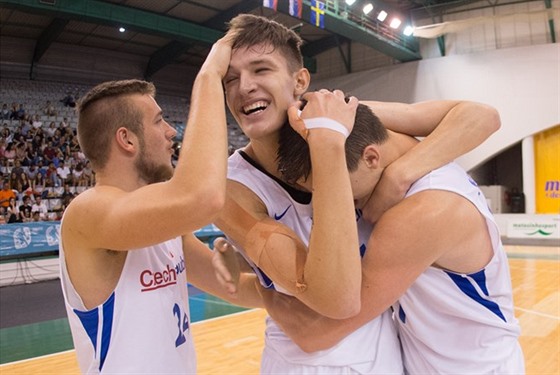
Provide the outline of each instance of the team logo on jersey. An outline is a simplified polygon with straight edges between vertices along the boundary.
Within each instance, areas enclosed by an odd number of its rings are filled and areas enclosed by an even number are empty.
[[[150,291],[158,289],[163,288],[177,284],[178,277],[181,273],[185,271],[185,263],[182,255],[179,262],[174,266],[167,264],[164,270],[145,270],[141,272],[140,277],[140,283],[142,287],[141,291],[143,292]]]
[[[274,214],[274,218],[275,220],[279,220],[283,218],[287,212],[292,206],[293,205],[289,205],[282,213],[278,215],[279,214]]]

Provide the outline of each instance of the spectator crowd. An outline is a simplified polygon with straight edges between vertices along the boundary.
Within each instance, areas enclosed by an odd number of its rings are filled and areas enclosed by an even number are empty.
[[[95,177],[89,162],[80,149],[75,128],[71,127],[67,118],[63,118],[58,124],[54,121],[43,122],[38,114],[27,114],[24,104],[13,103],[9,108],[5,102],[0,111],[0,120],[2,124],[0,131],[0,224],[19,222],[59,220],[66,206],[77,194],[94,185]],[[56,116],[56,107],[47,101],[41,111],[46,116]]]

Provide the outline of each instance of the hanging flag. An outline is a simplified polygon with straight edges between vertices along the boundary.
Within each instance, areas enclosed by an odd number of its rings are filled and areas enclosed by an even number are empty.
[[[302,16],[302,1],[304,0],[289,0],[289,14],[294,17],[301,18]]]
[[[278,0],[263,0],[263,6],[269,8],[276,10],[277,10],[277,4]]]
[[[317,0],[311,0],[311,6],[310,23],[313,24],[318,27],[323,28],[324,28],[324,26],[325,4]]]

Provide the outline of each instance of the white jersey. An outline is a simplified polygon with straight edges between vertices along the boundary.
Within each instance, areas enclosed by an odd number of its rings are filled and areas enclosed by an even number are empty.
[[[471,274],[461,274],[431,267],[421,274],[394,306],[395,318],[398,324],[406,371],[411,374],[524,374],[524,360],[518,340],[520,329],[513,310],[511,279],[506,255],[501,243],[499,231],[482,193],[473,180],[456,164],[452,163],[430,173],[413,184],[406,196],[428,189],[445,190],[461,195],[474,204],[486,220],[494,252],[493,259],[481,270]]]
[[[268,353],[272,353],[289,364],[299,364],[311,366],[346,366],[359,373],[378,374],[401,374],[403,370],[399,343],[391,313],[388,311],[372,320],[346,337],[335,346],[327,350],[311,353],[305,353],[284,333],[272,318],[267,317],[265,344],[265,350],[263,354],[263,363]],[[267,206],[269,216],[292,229],[306,245],[308,244],[312,222],[311,194],[294,189],[267,173],[246,155],[236,151],[229,159],[228,178],[243,184],[252,190]],[[361,249],[348,249],[348,251],[360,251],[362,256],[366,249],[366,244],[373,227],[362,219],[358,212],[357,219]],[[272,281],[249,260],[259,277],[263,286],[286,293],[286,291]],[[286,368],[281,371],[290,374],[290,369]]]
[[[89,310],[85,308],[82,300],[74,288],[68,276],[62,242],[59,247],[61,267],[61,281],[70,326],[81,372],[85,374],[114,374],[118,373],[135,374],[196,373],[196,356],[190,330],[190,321],[185,263],[181,238],[176,238],[153,246],[129,251],[120,277],[115,289],[109,298],[102,304]]]

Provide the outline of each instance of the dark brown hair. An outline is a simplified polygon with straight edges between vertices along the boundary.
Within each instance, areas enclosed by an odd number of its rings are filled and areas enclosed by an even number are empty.
[[[311,172],[311,162],[308,143],[286,122],[280,130],[278,154],[277,155],[278,167],[283,179],[288,183],[293,184],[301,178],[307,179]],[[359,104],[357,109],[354,126],[350,134],[345,143],[345,152],[347,167],[350,173],[358,168],[358,163],[366,146],[373,144],[381,144],[387,140],[388,136],[387,131],[377,116],[371,110],[367,105]]]
[[[156,90],[152,83],[140,80],[134,79],[130,80],[110,81],[98,85],[88,92],[78,103],[78,126],[77,130],[80,147],[87,158],[91,161],[92,169],[97,170],[102,169],[106,164],[109,158],[111,139],[119,127],[125,127],[141,137],[143,114],[141,110],[130,101],[130,96],[135,94],[155,96]]]
[[[233,49],[245,48],[249,48],[257,46],[270,46],[274,50],[278,49],[287,60],[291,71],[293,72],[303,67],[303,58],[301,52],[302,39],[292,30],[277,22],[263,17],[250,14],[242,14],[233,18],[229,23],[229,29],[239,31],[237,36],[233,44]]]

